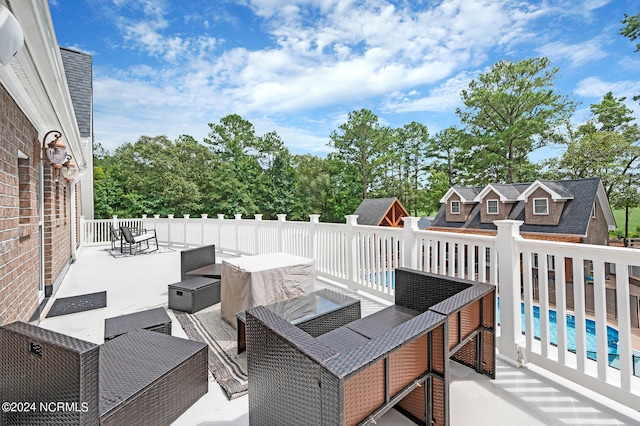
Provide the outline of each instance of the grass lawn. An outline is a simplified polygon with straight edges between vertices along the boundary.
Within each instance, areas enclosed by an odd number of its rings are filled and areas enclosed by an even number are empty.
[[[640,233],[640,208],[629,209],[629,237],[637,237]],[[624,236],[625,216],[625,212],[622,208],[621,210],[613,210],[614,215],[618,231],[614,231],[614,234],[618,233],[622,236]]]

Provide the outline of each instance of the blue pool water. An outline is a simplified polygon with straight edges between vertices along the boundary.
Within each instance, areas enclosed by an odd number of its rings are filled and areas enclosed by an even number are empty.
[[[576,352],[576,340],[575,317],[569,313],[566,317],[567,349],[573,352]],[[590,319],[586,319],[586,351],[595,353],[597,347],[595,322]],[[608,350],[609,354],[618,354],[618,331],[607,325],[607,334]],[[551,344],[557,345],[558,341],[557,334],[557,318],[556,311],[549,309],[549,338]],[[539,306],[533,305],[534,337],[540,340],[540,310]],[[521,304],[522,326],[522,332],[525,333],[525,314],[524,303]],[[497,317],[498,323],[500,322],[499,313],[500,300],[498,298],[498,312]]]
[[[607,326],[608,357],[610,366],[617,368],[619,364],[618,339],[618,331],[614,328]],[[586,318],[586,342],[587,356],[589,359],[596,360],[596,350],[597,350],[595,321]],[[576,352],[576,339],[575,316],[567,313],[566,318],[567,348],[569,351]],[[549,335],[550,343],[557,346],[557,315],[555,310],[549,309]],[[540,340],[540,310],[539,306],[533,305],[533,321],[534,337]],[[635,375],[640,374],[640,353],[632,350]],[[524,303],[521,304],[522,326],[522,332],[525,333],[525,328]],[[500,299],[498,298],[498,306],[497,317],[498,325],[500,322]]]

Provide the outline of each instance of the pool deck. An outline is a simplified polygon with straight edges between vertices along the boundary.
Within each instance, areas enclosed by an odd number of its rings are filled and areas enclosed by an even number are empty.
[[[496,367],[496,380],[491,380],[451,361],[450,411],[451,425],[577,425],[600,424],[613,425],[640,424],[640,412],[621,405],[533,365],[517,368],[499,360]],[[179,247],[175,251],[115,259],[102,247],[82,248],[77,260],[70,268],[54,298],[67,297],[107,290],[107,307],[90,311],[44,319],[39,322],[39,326],[99,344],[103,343],[104,319],[111,317],[157,307],[167,308],[167,285],[179,281]],[[248,397],[244,396],[229,401],[213,378],[209,375],[209,392],[174,422],[173,426],[214,425],[248,425]],[[380,425],[410,425],[414,424],[392,409],[376,423]],[[357,294],[362,302],[363,315],[367,315],[384,307],[386,303]],[[181,337],[187,337],[172,312],[167,310],[173,321],[172,334]],[[346,289],[318,280],[318,286],[348,292]],[[233,256],[220,254],[220,258]]]

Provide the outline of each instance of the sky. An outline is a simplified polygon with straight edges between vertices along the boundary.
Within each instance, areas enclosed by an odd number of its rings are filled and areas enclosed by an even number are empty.
[[[640,105],[630,98],[640,92],[640,53],[634,53],[635,43],[618,34],[625,13],[632,15],[640,12],[638,0],[290,0],[49,0],[58,45],[93,55],[94,140],[110,151],[126,142],[134,143],[141,136],[167,135],[172,140],[185,133],[202,142],[210,133],[209,123],[217,124],[225,115],[238,114],[253,124],[258,136],[275,130],[293,154],[310,153],[324,157],[329,151],[330,134],[348,120],[348,113],[364,108],[373,111],[384,126],[400,127],[415,120],[427,126],[431,135],[448,127],[461,125],[454,111],[463,106],[460,95],[470,81],[501,60],[517,61],[545,55],[558,70],[555,89],[580,103],[573,119],[577,124],[589,118],[589,105],[599,102],[609,90],[618,98],[626,96],[628,105],[640,119]],[[541,157],[560,155],[548,150]]]

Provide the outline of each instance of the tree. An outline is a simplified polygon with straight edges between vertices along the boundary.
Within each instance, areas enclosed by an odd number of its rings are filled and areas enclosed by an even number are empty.
[[[248,121],[235,113],[222,118],[219,124],[208,123],[211,130],[205,142],[211,145],[214,156],[220,166],[220,172],[218,176],[218,183],[230,191],[216,194],[216,201],[224,214],[253,214],[257,212],[255,196],[252,186],[260,174],[260,165],[255,155],[257,142],[254,126]],[[233,183],[233,188],[228,183]]]
[[[427,127],[414,121],[396,130],[396,136],[394,139],[393,151],[395,152],[399,167],[400,192],[398,197],[409,212],[413,212],[416,217],[422,209],[424,202],[421,192],[426,165],[426,161],[431,155],[431,150],[432,146]]]
[[[277,132],[272,131],[257,139],[256,148],[258,161],[261,167],[260,174],[254,186],[254,191],[258,212],[263,213],[266,219],[274,218],[278,214],[290,214],[293,209],[293,198],[295,190],[295,174],[291,162],[291,156]]]
[[[630,15],[624,14],[624,19],[621,21],[624,26],[620,30],[620,34],[630,39],[630,41],[636,41],[640,36],[640,14]],[[635,52],[640,52],[640,43],[637,42]],[[640,100],[640,95],[637,95],[632,98],[635,100]]]
[[[500,61],[470,83],[468,89],[462,91],[461,95],[466,109],[456,111],[470,136],[465,142],[464,149],[468,160],[467,171],[478,178],[478,183],[483,184],[489,181],[500,183],[511,183],[522,179],[524,173],[528,174],[531,165],[528,155],[537,149],[546,145],[557,126],[568,119],[575,107],[573,101],[553,91],[553,81],[559,69],[550,67],[550,61],[546,58],[533,58],[518,62]]]
[[[464,145],[464,138],[468,136],[464,132],[454,127],[449,127],[437,133],[434,138],[433,145],[433,152],[434,160],[430,167],[431,174],[440,173],[444,174],[449,187],[460,184],[465,168],[462,163],[461,152]],[[438,196],[438,204],[440,198]]]
[[[578,127],[577,132],[569,128],[567,135],[567,149],[560,159],[552,163],[552,169],[559,178],[579,178],[600,177],[607,196],[614,207],[629,209],[638,205],[638,181],[636,177],[640,164],[640,147],[637,142],[640,137],[640,129],[634,121],[633,112],[624,104],[625,98],[615,98],[611,92],[607,92],[600,103],[590,105],[592,117],[588,122]],[[625,225],[625,234],[629,233]]]
[[[358,170],[357,178],[360,183],[361,199],[367,198],[370,191],[382,174],[379,166],[386,161],[385,154],[388,141],[381,137],[383,133],[377,116],[369,110],[363,109],[349,113],[348,121],[339,126],[339,131],[332,131],[330,145],[336,150],[334,158],[348,164],[356,166]]]

